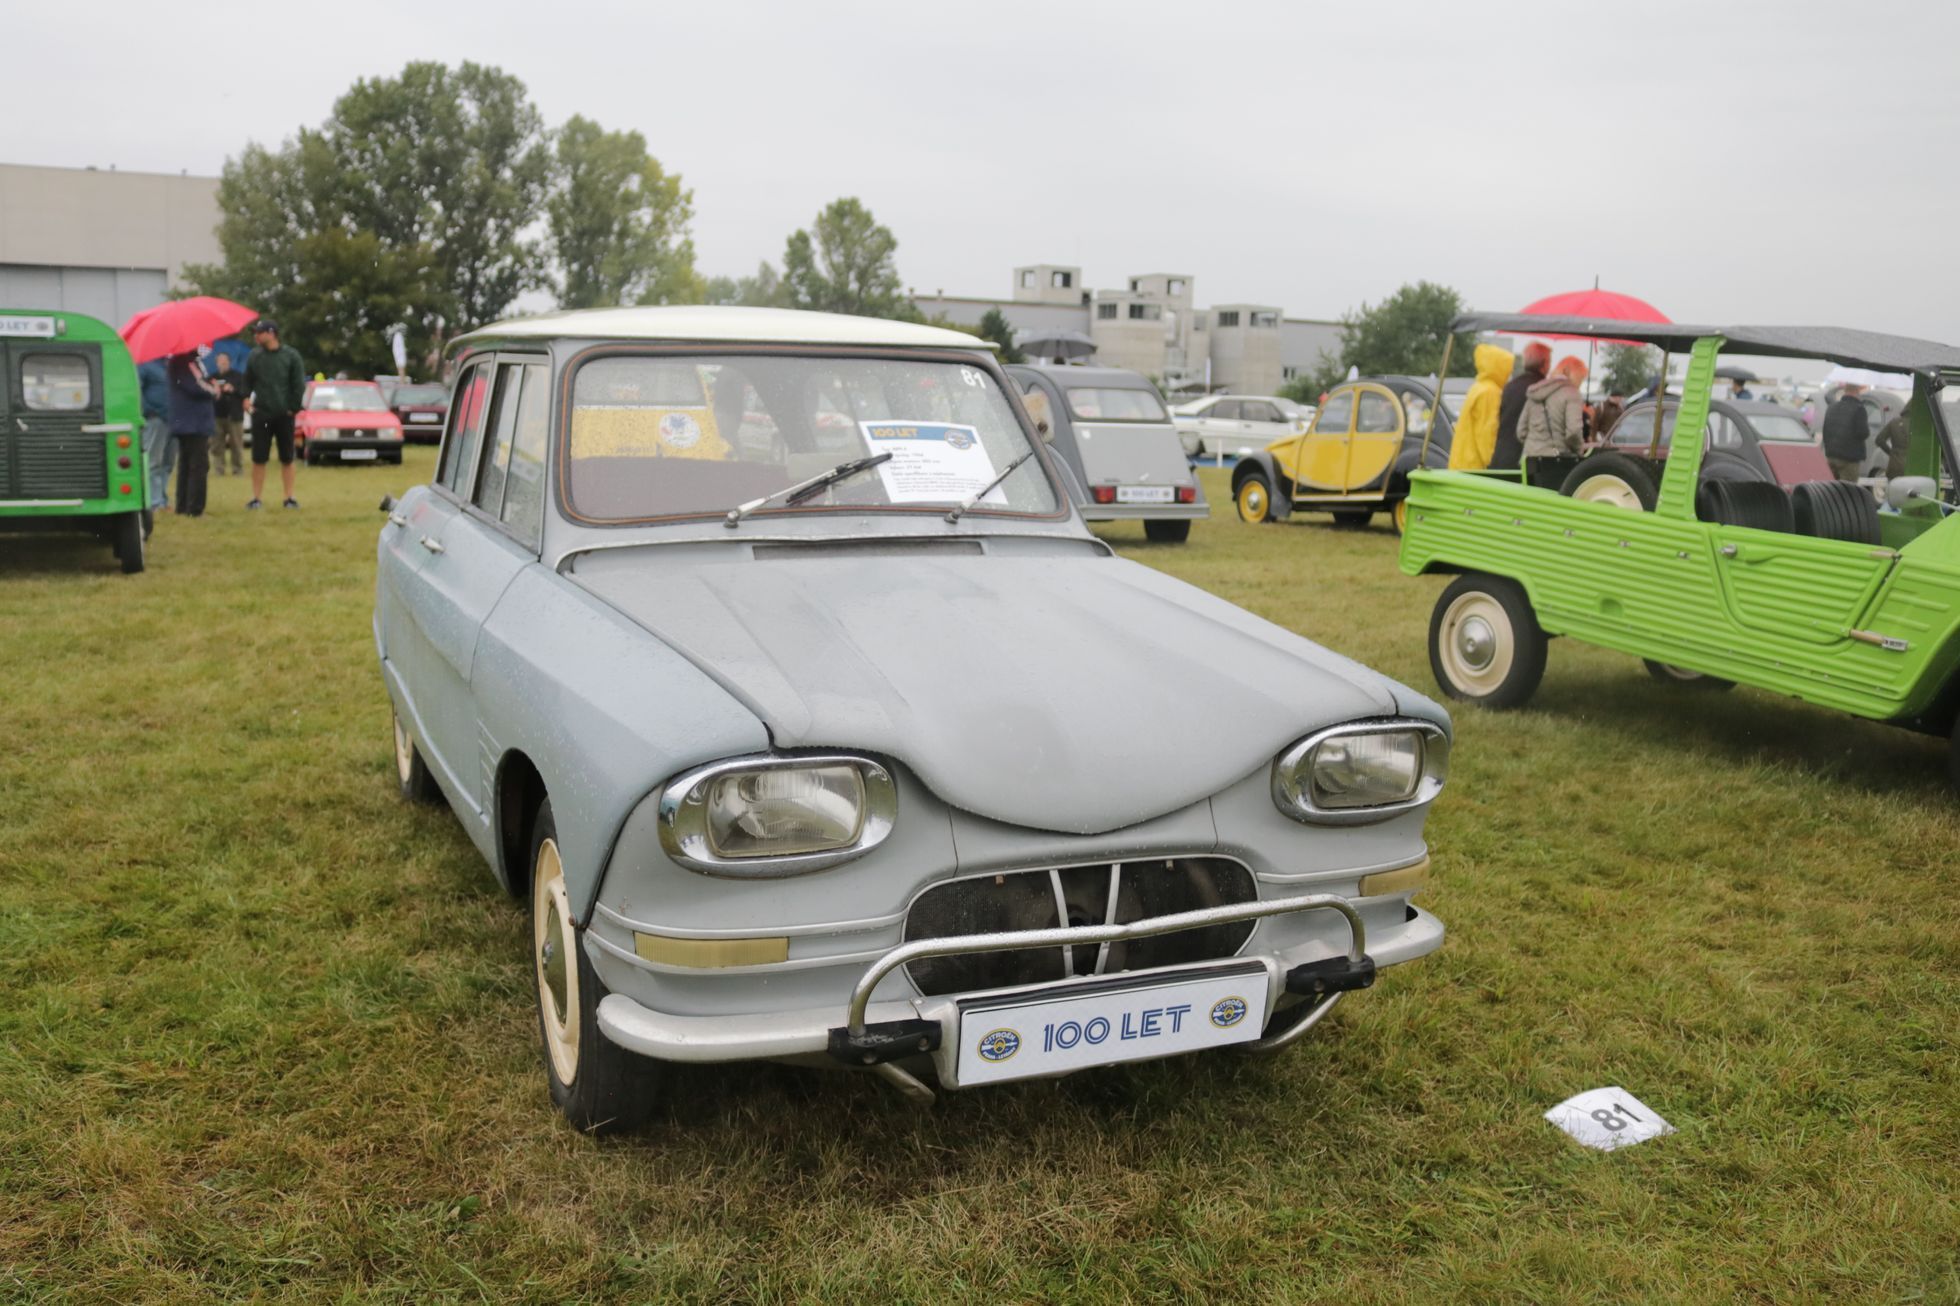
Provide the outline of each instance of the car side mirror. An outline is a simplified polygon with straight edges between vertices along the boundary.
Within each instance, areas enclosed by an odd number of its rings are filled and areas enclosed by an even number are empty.
[[[1891,479],[1887,484],[1885,494],[1888,505],[1896,509],[1904,509],[1911,500],[1938,501],[1938,487],[1934,478],[1922,476],[1903,476]]]

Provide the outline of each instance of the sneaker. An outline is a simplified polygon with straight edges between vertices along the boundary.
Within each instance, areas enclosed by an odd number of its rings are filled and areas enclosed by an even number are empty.
[[[247,503],[246,510],[259,510],[263,508],[262,500],[258,498],[254,498]]]
[[[284,500],[283,507],[287,509],[298,509],[300,506],[297,500],[289,497]]]

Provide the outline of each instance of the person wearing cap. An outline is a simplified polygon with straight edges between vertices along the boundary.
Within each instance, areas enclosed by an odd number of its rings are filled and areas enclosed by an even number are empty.
[[[306,383],[304,365],[296,350],[281,344],[277,322],[261,318],[253,327],[255,346],[245,365],[246,411],[252,415],[252,497],[246,508],[255,510],[262,507],[262,493],[271,447],[278,443],[285,508],[295,509],[294,420],[303,403]]]
[[[1867,454],[1870,435],[1869,417],[1860,398],[1867,387],[1859,384],[1845,384],[1826,410],[1822,430],[1823,449],[1837,480],[1855,482],[1861,474]]]

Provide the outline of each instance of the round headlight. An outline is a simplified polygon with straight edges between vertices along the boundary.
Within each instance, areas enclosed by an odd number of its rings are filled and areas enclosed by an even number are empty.
[[[1449,735],[1433,723],[1417,721],[1358,722],[1328,729],[1293,744],[1273,762],[1272,789],[1275,805],[1294,819],[1326,824],[1358,823],[1379,820],[1433,800],[1447,775]]]
[[[869,850],[889,834],[896,811],[896,790],[888,771],[870,759],[836,756],[731,759],[678,776],[663,789],[659,805],[659,830],[663,848],[678,864],[709,873],[735,876],[778,877],[831,866]]]

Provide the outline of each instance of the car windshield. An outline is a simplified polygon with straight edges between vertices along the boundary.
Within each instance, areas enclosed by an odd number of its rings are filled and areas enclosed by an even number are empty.
[[[1165,421],[1166,413],[1156,394],[1147,390],[1101,387],[1071,387],[1067,391],[1070,408],[1075,417],[1087,420],[1114,421]]]
[[[373,385],[315,384],[309,392],[305,406],[311,410],[346,412],[363,412],[386,411],[388,406],[379,388]]]
[[[566,507],[574,518],[591,521],[626,521],[721,513],[804,481],[850,459],[890,452],[891,460],[783,511],[809,511],[840,504],[862,509],[958,504],[982,488],[1031,446],[1007,399],[989,372],[963,362],[775,355],[613,355],[587,360],[574,375],[563,466]],[[1050,515],[1060,506],[1039,460],[1031,460],[981,500],[975,510]]]
[[[393,389],[392,402],[397,406],[443,404],[447,399],[447,391],[443,386],[432,384],[401,385]]]

